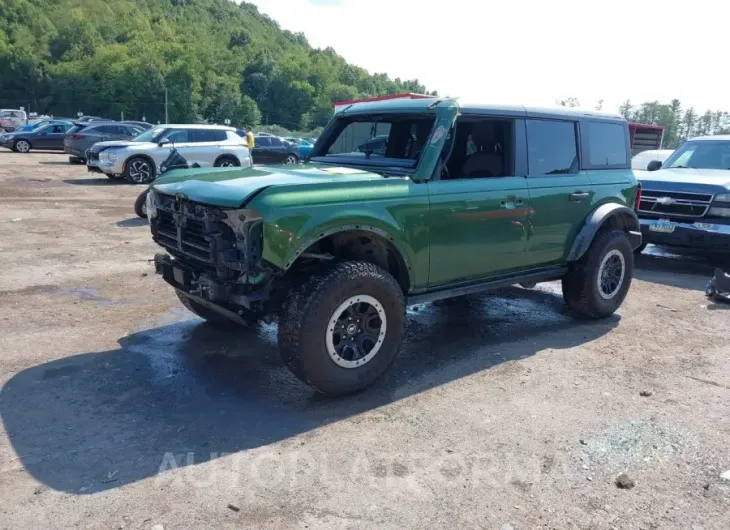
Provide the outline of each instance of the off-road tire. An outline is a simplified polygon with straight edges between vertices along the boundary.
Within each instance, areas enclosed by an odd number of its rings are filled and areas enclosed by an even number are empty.
[[[214,326],[219,327],[230,327],[239,326],[239,323],[235,322],[216,312],[192,300],[183,293],[176,289],[176,294],[181,303],[190,311]],[[255,325],[259,320],[254,314],[244,313],[240,316],[251,326]]]
[[[399,284],[389,273],[374,264],[355,261],[341,261],[327,265],[318,273],[312,276],[287,298],[281,312],[279,322],[278,343],[282,359],[297,378],[324,394],[338,396],[354,393],[372,385],[388,368],[398,352],[403,336],[405,320],[405,299]],[[328,331],[329,323],[337,307],[349,298],[358,295],[372,296],[382,305],[387,325],[382,345],[370,360],[361,366],[350,368],[339,366],[331,357],[327,350],[325,335]]]
[[[628,293],[633,275],[634,265],[634,254],[627,234],[620,230],[602,230],[597,233],[588,250],[579,260],[572,264],[570,270],[562,280],[562,290],[564,299],[569,308],[576,316],[594,319],[605,318],[613,314],[620,306]],[[603,298],[599,291],[598,277],[601,264],[608,253],[617,250],[623,258],[623,265],[624,271],[622,283],[610,299]]]
[[[147,218],[146,204],[146,200],[149,192],[149,188],[142,193],[138,197],[135,202],[134,206],[134,210],[136,215],[141,218]]]

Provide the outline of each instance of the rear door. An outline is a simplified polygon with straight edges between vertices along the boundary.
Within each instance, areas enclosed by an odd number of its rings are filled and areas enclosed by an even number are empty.
[[[194,159],[190,163],[196,162],[203,167],[213,166],[216,160],[222,152],[221,144],[226,141],[226,131],[221,129],[195,129],[191,130],[192,138],[192,144],[191,155]]]
[[[579,121],[555,119],[529,118],[526,121],[528,165],[528,180],[530,210],[528,220],[529,232],[527,244],[527,263],[532,266],[549,265],[564,261],[580,225],[593,208],[594,192],[589,172],[581,169]]]
[[[47,137],[48,141],[48,149],[59,150],[63,150],[64,146],[64,139],[66,132],[69,128],[69,126],[61,124],[56,124],[51,127],[53,129],[49,133]]]

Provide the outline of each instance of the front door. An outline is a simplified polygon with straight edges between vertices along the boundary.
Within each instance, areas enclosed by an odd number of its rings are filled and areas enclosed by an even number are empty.
[[[48,126],[37,134],[37,138],[32,142],[37,149],[63,149],[63,141],[65,134],[65,126],[56,124]]]
[[[527,236],[526,222],[528,209],[527,181],[525,176],[524,145],[524,121],[463,115],[457,120],[451,153],[445,169],[436,181],[429,182],[431,248],[429,286],[436,287],[485,279],[514,272],[524,268]]]
[[[581,171],[578,154],[578,124],[572,121],[528,119],[526,123],[529,169],[528,184],[530,201],[529,234],[527,245],[527,263],[534,266],[560,263],[566,258],[578,229],[593,207],[594,189],[588,173]]]

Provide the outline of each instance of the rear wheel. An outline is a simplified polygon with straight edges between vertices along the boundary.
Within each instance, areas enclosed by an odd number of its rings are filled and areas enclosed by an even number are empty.
[[[13,146],[13,150],[16,152],[21,153],[28,153],[31,149],[31,143],[26,140],[21,140],[23,139],[19,140],[16,140]]]
[[[299,161],[298,157],[295,155],[291,154],[287,156],[285,160],[285,164],[289,165],[293,164],[297,164]]]
[[[563,296],[570,309],[579,316],[587,318],[605,318],[614,313],[621,305],[627,294],[632,280],[634,265],[634,257],[629,238],[625,232],[618,230],[605,230],[598,233],[584,256],[572,265],[571,271],[562,279]]]
[[[240,163],[238,159],[232,156],[225,156],[220,158],[215,162],[214,167],[239,167]]]
[[[280,318],[278,341],[282,358],[296,377],[323,393],[336,396],[352,393],[370,386],[386,371],[395,357],[402,341],[405,318],[405,300],[399,284],[390,274],[374,264],[354,261],[335,263],[312,276],[297,292],[291,295],[285,304]]]
[[[142,157],[133,157],[125,163],[124,178],[128,181],[135,184],[145,184],[151,182],[155,177],[155,168],[149,159]]]

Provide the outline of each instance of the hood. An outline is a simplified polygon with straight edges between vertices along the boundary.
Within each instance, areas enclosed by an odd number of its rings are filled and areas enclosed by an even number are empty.
[[[647,171],[636,171],[635,175],[645,189],[673,191],[700,192],[713,190],[717,192],[730,190],[730,170],[679,168],[668,168],[651,172]]]
[[[172,195],[181,195],[185,198],[197,202],[224,207],[240,207],[250,198],[260,191],[271,186],[288,185],[313,185],[327,183],[337,183],[381,179],[380,175],[363,170],[319,164],[308,164],[297,167],[290,165],[242,168],[181,169],[169,171],[154,181],[153,188],[162,193]]]
[[[89,149],[93,152],[100,152],[106,149],[111,147],[120,148],[133,147],[149,149],[149,148],[158,146],[157,144],[145,142],[140,142],[126,141],[120,140],[122,141],[111,141],[97,142]]]

